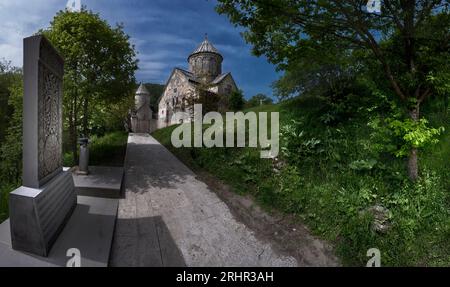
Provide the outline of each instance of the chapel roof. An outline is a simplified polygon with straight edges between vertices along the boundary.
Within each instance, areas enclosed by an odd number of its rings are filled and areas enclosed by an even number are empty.
[[[148,95],[150,94],[148,90],[147,89],[144,84],[141,83],[137,91],[136,90],[136,95],[142,94],[143,95]]]
[[[198,81],[195,77],[193,73],[180,68],[174,68],[179,71],[183,74],[183,75],[187,77],[187,79],[193,82],[198,83]],[[229,72],[218,75],[212,82],[211,82],[208,84],[215,85],[219,84],[229,75],[231,75],[231,73]]]
[[[214,84],[218,84],[223,81],[226,77],[227,76],[231,74],[232,73],[228,72],[223,74],[222,74],[216,77],[211,83],[211,84],[216,85]]]
[[[188,71],[181,68],[176,68],[174,69],[180,71],[183,75],[187,77],[187,79],[194,82],[198,82],[198,81],[193,73]]]
[[[208,40],[207,36],[205,36],[205,40],[197,47],[197,49],[192,52],[190,56],[200,53],[213,53],[217,54],[221,56],[220,52],[216,49],[212,43]]]
[[[197,83],[199,82],[195,77],[193,73],[180,68],[174,68],[179,71],[183,74],[183,75],[187,77],[187,79],[195,83]],[[211,85],[215,85],[219,84],[229,75],[231,75],[231,73],[229,72],[218,75],[212,82],[208,83]]]

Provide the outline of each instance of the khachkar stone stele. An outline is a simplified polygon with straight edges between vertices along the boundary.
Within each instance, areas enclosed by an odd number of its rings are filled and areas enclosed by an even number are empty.
[[[24,39],[24,65],[23,70],[24,78],[23,119],[23,186],[19,188],[10,194],[10,215],[12,247],[17,250],[28,252],[42,256],[47,256],[52,246],[71,214],[76,204],[76,196],[71,172],[62,168],[62,105],[63,71],[64,63],[62,58],[44,36],[35,36]]]
[[[150,124],[152,117],[152,113],[150,107],[150,94],[146,88],[145,85],[141,84],[136,93],[135,98],[135,108],[133,114],[131,118],[132,130],[135,133],[150,133]]]

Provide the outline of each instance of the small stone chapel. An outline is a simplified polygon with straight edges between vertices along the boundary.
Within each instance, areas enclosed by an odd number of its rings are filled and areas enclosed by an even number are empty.
[[[223,96],[228,96],[238,88],[230,72],[222,73],[222,67],[223,57],[220,53],[209,40],[206,35],[204,41],[189,56],[187,60],[189,64],[189,70],[185,70],[180,68],[174,68],[168,80],[164,91],[159,101],[158,112],[158,122],[164,126],[175,124],[185,121],[191,120],[187,118],[173,118],[173,115],[178,112],[186,112],[186,101],[190,98],[196,96],[196,88],[200,85],[207,88],[208,91]]]

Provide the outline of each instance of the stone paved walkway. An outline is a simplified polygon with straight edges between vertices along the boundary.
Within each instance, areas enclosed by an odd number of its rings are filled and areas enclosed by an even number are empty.
[[[196,175],[150,135],[129,134],[125,167],[126,173],[124,198],[120,200],[118,216],[110,263],[113,266],[278,266],[297,266],[296,259],[278,254],[273,249],[270,244],[258,240],[249,228],[235,220],[226,204],[222,201],[202,182],[196,179]]]

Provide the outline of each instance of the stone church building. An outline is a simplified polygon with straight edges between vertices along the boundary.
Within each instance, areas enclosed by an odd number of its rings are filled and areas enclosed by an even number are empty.
[[[160,126],[165,126],[190,121],[188,100],[197,96],[197,89],[200,85],[210,92],[223,96],[228,96],[234,91],[238,89],[236,84],[230,72],[222,73],[222,67],[223,57],[219,52],[209,41],[206,37],[196,50],[189,55],[188,59],[189,67],[189,71],[179,68],[175,68],[172,72],[168,80],[164,91],[159,101],[158,110],[158,121]],[[180,118],[172,117],[176,112],[183,112],[186,114]]]

